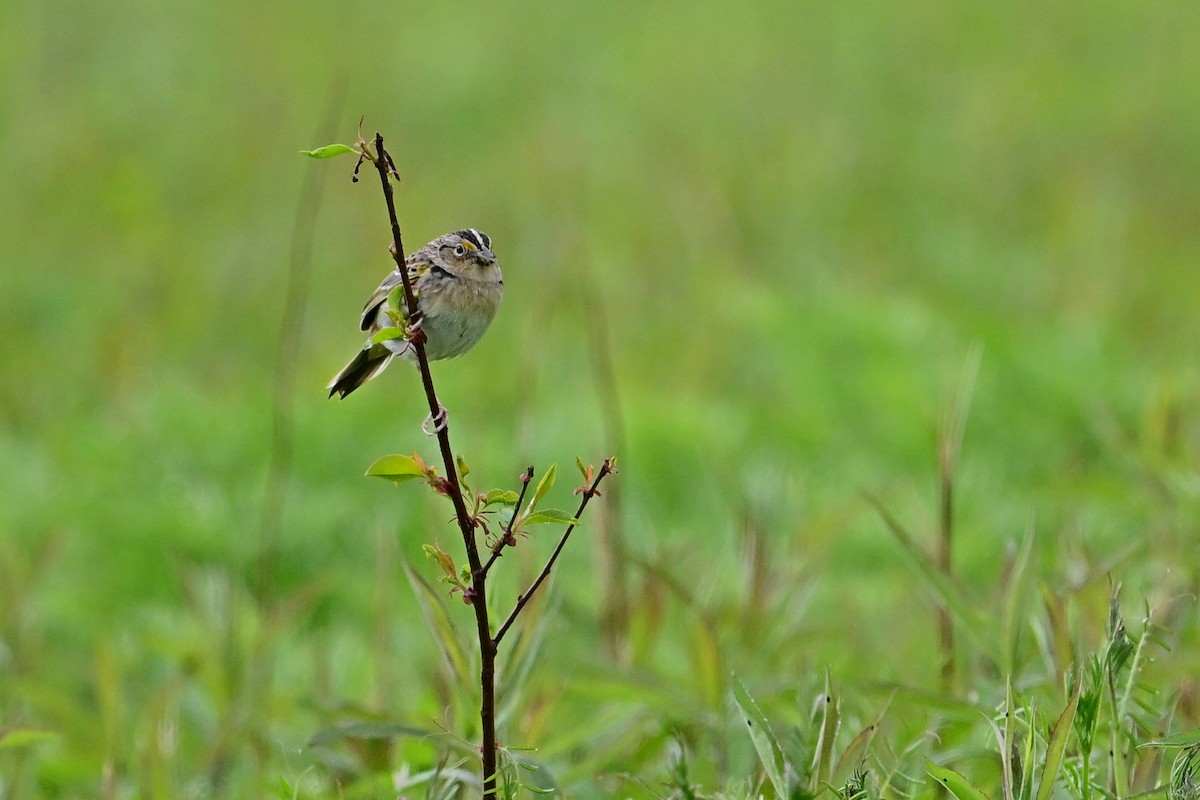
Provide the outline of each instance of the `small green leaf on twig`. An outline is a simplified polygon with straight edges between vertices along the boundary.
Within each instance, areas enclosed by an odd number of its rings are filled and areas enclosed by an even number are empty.
[[[366,472],[367,476],[378,477],[400,483],[425,476],[425,465],[421,464],[413,457],[402,455],[388,455],[380,458],[373,463]]]
[[[593,465],[584,465],[581,459],[577,458],[576,463],[583,477],[584,481],[582,485],[574,490],[573,495],[583,495],[588,498],[601,495],[599,489],[593,487],[603,475],[615,472],[615,456],[604,461],[598,474]]]
[[[578,520],[565,511],[556,509],[548,509],[534,513],[523,521],[523,525],[528,525],[549,523],[569,525],[576,524]]]
[[[517,492],[510,490],[492,489],[484,496],[484,506],[498,505],[511,506],[515,505],[519,501],[519,496]]]
[[[471,471],[469,466],[461,456],[455,456],[459,480],[464,491],[469,494],[474,493],[466,478]]]
[[[391,290],[388,295],[387,300],[387,307],[396,311],[404,315],[407,305],[405,291],[402,283]]]
[[[389,293],[384,308],[386,314],[395,326],[402,329],[407,329],[409,320],[406,296],[403,283],[392,289]]]
[[[387,327],[380,330],[372,336],[370,340],[372,344],[379,344],[383,342],[398,339],[405,337],[405,331],[398,327]]]
[[[423,549],[427,556],[435,559],[446,575],[456,583],[458,576],[458,572],[455,564],[451,556],[439,547],[435,545],[424,544]]]
[[[533,511],[537,506],[540,501],[550,490],[553,486],[556,478],[556,464],[552,464],[547,470],[541,478],[527,507],[527,511]]]
[[[317,159],[325,159],[349,153],[353,153],[357,152],[354,148],[343,144],[331,144],[311,150],[302,150],[298,153]]]

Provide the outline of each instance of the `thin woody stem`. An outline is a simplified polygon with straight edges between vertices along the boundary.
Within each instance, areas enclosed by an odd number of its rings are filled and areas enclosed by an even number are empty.
[[[512,542],[513,528],[528,488],[534,474],[534,466],[529,466],[521,476],[522,486],[510,520],[507,526],[503,528],[504,536],[500,538],[492,548],[491,556],[482,569],[483,574],[485,578],[493,563],[500,557],[502,550]]]
[[[437,429],[437,437],[445,471],[448,493],[454,506],[456,518],[462,535],[472,576],[472,603],[475,613],[481,658],[480,675],[481,688],[482,770],[484,798],[494,797],[496,793],[495,682],[495,660],[496,646],[491,637],[486,598],[486,586],[475,534],[475,528],[465,504],[449,438],[448,424],[444,423]],[[375,158],[371,159],[379,174],[387,206],[394,245],[393,256],[401,276],[409,319],[418,318],[419,307],[407,269],[390,176],[396,172],[392,156],[385,150],[382,133],[374,136]],[[415,352],[431,416],[435,421],[442,413],[433,382],[422,336],[415,336],[409,341]]]
[[[496,648],[519,614],[540,586],[549,575],[556,561],[577,523],[572,523],[565,531],[552,554],[539,575],[528,589],[520,595],[514,608],[496,634],[492,642]],[[598,488],[603,479],[612,472],[612,459],[606,459],[591,485],[584,489],[582,499],[574,517],[577,521],[581,517],[592,497],[598,494]]]

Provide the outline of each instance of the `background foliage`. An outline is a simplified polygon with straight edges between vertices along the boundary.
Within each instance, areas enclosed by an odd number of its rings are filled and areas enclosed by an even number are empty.
[[[435,367],[460,447],[480,485],[513,486],[522,467],[621,453],[619,488],[562,562],[552,613],[530,621],[522,644],[534,656],[500,738],[529,752],[574,796],[659,792],[681,744],[697,752],[691,779],[713,789],[761,775],[732,698],[731,671],[782,727],[803,718],[828,673],[864,722],[896,686],[908,687],[884,717],[896,750],[944,723],[945,703],[999,707],[1005,680],[961,636],[956,686],[941,683],[932,581],[914,569],[862,493],[873,493],[927,551],[937,530],[937,442],[953,394],[973,388],[957,474],[956,585],[997,642],[1014,544],[1034,530],[1029,586],[1016,625],[1012,678],[1057,710],[1067,701],[1055,644],[1078,656],[1104,644],[1111,574],[1134,621],[1148,602],[1171,641],[1147,673],[1163,727],[1197,724],[1196,642],[1200,248],[1200,10],[1188,3],[813,3],[479,4],[14,2],[0,14],[0,321],[0,728],[35,734],[0,742],[0,792],[9,797],[206,796],[211,792],[321,796],[407,764],[415,773],[455,750],[452,737],[307,741],[333,724],[382,720],[472,737],[470,687],[458,686],[420,544],[455,539],[442,505],[358,476],[382,452],[431,451],[414,377],[398,369],[341,404],[320,389],[358,345],[358,305],[388,267],[385,219],[375,187],[352,185],[343,163],[308,163],[296,150],[352,137],[357,116],[387,135],[404,178],[397,197],[409,247],[464,225],[492,234],[509,290],[495,326],[469,358]],[[295,359],[294,444],[278,546],[261,570],[276,358],[297,202],[308,171],[326,170],[303,330],[282,348]],[[548,544],[536,539],[505,557],[510,597]],[[984,748],[991,731],[967,729],[963,741]],[[469,613],[451,602],[446,620],[469,626]],[[330,137],[321,128],[331,103],[341,108]],[[1068,625],[1053,636],[1056,596]]]

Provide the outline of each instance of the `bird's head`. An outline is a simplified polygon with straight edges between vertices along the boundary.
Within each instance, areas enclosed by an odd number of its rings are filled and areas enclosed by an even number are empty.
[[[439,238],[438,247],[440,254],[449,262],[463,268],[474,267],[482,271],[496,264],[496,259],[491,249],[491,239],[487,234],[477,229],[472,228],[456,231]]]

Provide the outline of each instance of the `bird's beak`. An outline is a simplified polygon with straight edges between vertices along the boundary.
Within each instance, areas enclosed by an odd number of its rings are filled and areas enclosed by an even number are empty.
[[[476,260],[481,264],[487,266],[494,264],[496,260],[494,255],[489,248],[483,248],[476,253]]]

